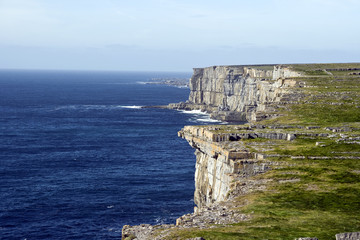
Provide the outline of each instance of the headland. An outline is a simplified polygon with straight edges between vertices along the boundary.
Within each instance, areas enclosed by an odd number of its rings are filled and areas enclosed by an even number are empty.
[[[318,239],[359,239],[360,219],[360,63],[339,63],[337,64],[311,64],[216,66],[204,68],[196,68],[190,82],[190,96],[187,102],[170,104],[165,107],[170,109],[201,110],[210,113],[213,118],[228,122],[246,121],[246,124],[195,126],[186,126],[177,134],[183,138],[195,149],[196,163],[194,200],[196,205],[193,213],[179,217],[175,224],[155,225],[123,226],[123,239]]]

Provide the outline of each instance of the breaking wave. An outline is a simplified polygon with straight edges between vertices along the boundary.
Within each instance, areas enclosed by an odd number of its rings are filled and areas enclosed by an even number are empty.
[[[119,106],[120,108],[135,109],[140,109],[144,106],[131,105],[133,106]]]
[[[127,106],[125,105],[68,105],[64,106],[61,106],[57,107],[54,109],[55,111],[62,110],[78,110],[82,111],[87,110],[103,110],[110,109],[108,110],[119,109],[140,109],[144,106],[132,105]]]
[[[226,124],[226,122],[223,122],[219,120],[211,119],[210,114],[206,112],[202,112],[201,110],[193,110],[189,111],[185,110],[178,110],[182,113],[191,115],[191,118],[190,116],[189,121],[196,123],[201,123],[205,124],[209,123]]]

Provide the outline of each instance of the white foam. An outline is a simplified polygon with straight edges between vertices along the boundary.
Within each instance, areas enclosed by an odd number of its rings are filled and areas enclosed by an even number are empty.
[[[103,105],[79,105],[78,108],[80,109],[91,110],[95,110],[107,108],[109,106]],[[109,107],[111,107],[110,105]]]
[[[193,115],[193,117],[189,119],[189,120],[193,122],[210,123],[226,124],[226,122],[223,122],[219,120],[211,119],[209,114],[200,110],[190,110],[192,111],[184,110],[179,110],[181,113]]]
[[[209,115],[208,113],[204,112],[203,112],[200,110],[189,110],[191,111],[185,110],[178,110],[181,112],[186,114],[190,114],[205,115]]]
[[[157,217],[155,220],[157,224],[164,224],[164,219],[160,218],[162,217]]]
[[[78,110],[82,111],[87,110],[96,110],[117,109],[121,108],[128,109],[141,109],[142,107],[143,106],[133,105],[128,105],[130,106],[122,105],[68,105],[66,106],[61,106],[54,108],[55,111],[62,110]]]
[[[133,106],[119,106],[120,108],[133,109],[140,109],[144,106],[131,105]]]
[[[146,82],[139,81],[135,83],[139,84],[149,84],[151,82],[147,82]]]
[[[66,106],[61,106],[57,107],[54,109],[55,111],[59,110],[68,109],[75,109],[79,108],[75,105],[70,105]]]
[[[184,86],[176,86],[176,87],[181,89],[185,89],[190,88],[186,85],[182,85]]]
[[[201,122],[207,122],[218,123],[222,123],[222,121],[209,118],[200,119],[202,118],[198,119],[196,119],[196,121]]]

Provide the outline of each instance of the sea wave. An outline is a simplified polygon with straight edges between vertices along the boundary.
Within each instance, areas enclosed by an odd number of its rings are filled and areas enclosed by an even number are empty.
[[[176,86],[176,87],[181,89],[185,89],[190,88],[186,85],[182,85],[184,86]]]
[[[200,110],[189,110],[191,111],[187,110],[178,110],[181,112],[186,114],[190,114],[205,115],[209,115],[209,114]]]
[[[209,118],[198,118],[200,119],[196,119],[196,121],[201,122],[218,123],[224,123],[226,122],[222,122],[222,121]]]
[[[144,106],[132,105],[67,105],[65,106],[61,106],[55,107],[54,111],[65,110],[78,110],[82,111],[87,110],[94,110],[119,109],[140,109]]]
[[[189,120],[193,122],[200,123],[212,123],[225,124],[227,123],[219,120],[211,119],[210,114],[206,112],[204,112],[200,110],[193,110],[187,111],[189,110],[178,110],[182,113],[192,115]]]
[[[119,106],[120,108],[135,109],[140,109],[144,106],[133,105],[131,106]]]

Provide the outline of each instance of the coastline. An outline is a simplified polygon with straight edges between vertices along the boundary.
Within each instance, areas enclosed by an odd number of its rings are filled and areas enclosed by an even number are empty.
[[[166,108],[181,110],[197,110],[210,112],[212,118],[223,120],[245,120],[250,123],[239,125],[186,126],[179,133],[195,150],[196,159],[195,189],[194,200],[197,206],[192,214],[188,214],[178,218],[175,225],[157,225],[123,226],[123,239],[187,239],[198,237],[205,239],[234,239],[232,235],[244,239],[262,238],[275,239],[279,235],[283,239],[300,238],[306,236],[315,236],[321,239],[330,239],[340,232],[355,232],[360,229],[348,219],[354,219],[348,210],[348,206],[356,208],[360,190],[356,185],[359,181],[360,166],[352,162],[360,159],[358,148],[360,141],[360,120],[356,110],[359,106],[358,71],[360,64],[319,64],[236,66],[217,66],[201,69],[194,69],[194,74],[190,81],[190,95],[187,103],[169,104]],[[304,177],[311,176],[311,171],[321,171],[328,177],[320,179]],[[334,180],[334,171],[351,177],[348,181]],[[291,211],[308,217],[308,224],[301,221],[297,214],[291,215]],[[261,222],[272,222],[268,227],[254,231]],[[349,223],[337,224],[332,222],[330,215]],[[346,205],[332,196],[347,196]],[[267,211],[277,213],[268,221]],[[342,188],[352,188],[348,193],[339,192]],[[358,233],[341,235],[348,239]],[[307,212],[301,208],[302,204],[313,211]],[[321,201],[329,201],[333,204],[323,206]],[[276,214],[287,210],[290,214],[278,215]],[[327,164],[327,170],[323,170],[323,164]],[[317,224],[323,229],[314,228]],[[307,201],[315,196],[311,203]],[[330,112],[334,117],[327,117]],[[329,194],[328,185],[332,189]],[[277,202],[285,204],[277,206]],[[290,193],[297,192],[296,196]],[[343,166],[340,170],[339,163]]]

